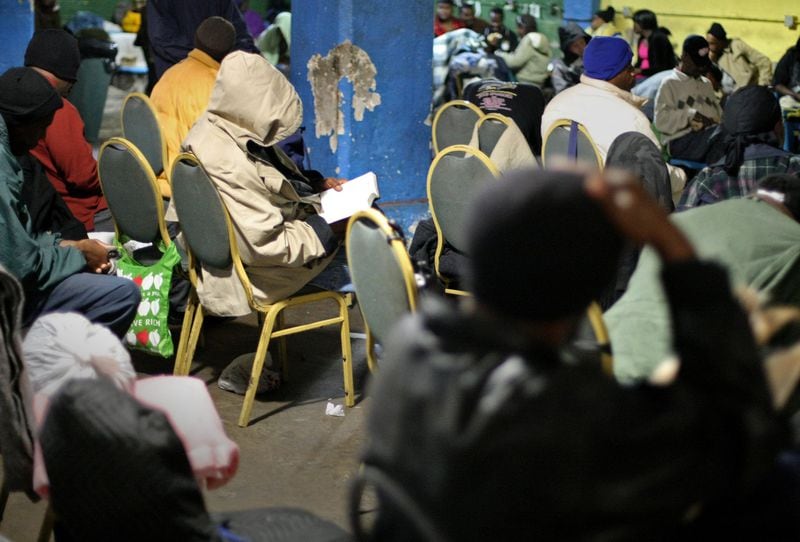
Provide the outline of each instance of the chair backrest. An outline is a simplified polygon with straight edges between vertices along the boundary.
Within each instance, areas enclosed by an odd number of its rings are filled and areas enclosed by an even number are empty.
[[[116,226],[117,235],[123,235],[140,242],[154,242],[160,238],[168,245],[170,241],[166,228],[163,204],[152,169],[138,148],[128,140],[121,138],[112,138],[101,146],[98,159],[98,169],[101,185]]]
[[[543,166],[547,167],[547,163],[557,156],[571,161],[580,162],[599,169],[603,169],[603,161],[593,140],[584,126],[577,122],[566,119],[562,119],[555,122],[544,136],[542,152],[542,160]]]
[[[185,240],[194,258],[204,265],[217,269],[227,269],[232,265],[231,246],[225,208],[216,188],[196,157],[186,152],[178,156],[173,163],[170,179],[172,190],[172,200],[176,210]]]
[[[348,265],[362,314],[369,329],[379,342],[385,341],[394,326],[403,316],[416,309],[417,289],[411,262],[402,239],[392,227],[384,216],[375,210],[369,209],[355,214],[349,219],[346,241]]]
[[[131,93],[125,99],[121,111],[123,137],[137,146],[146,159],[156,176],[160,175],[165,170],[166,144],[162,134],[155,109],[147,96],[141,93]]]
[[[192,282],[196,285],[195,262],[217,269],[226,269],[232,265],[241,283],[252,308],[258,305],[253,295],[252,285],[240,257],[235,231],[226,206],[214,184],[197,158],[189,153],[182,153],[174,159],[170,178],[172,198],[188,250],[190,266],[189,271]]]
[[[468,208],[472,201],[487,183],[499,176],[499,172],[488,157],[479,150],[463,145],[456,145],[443,149],[434,159],[429,170],[427,182],[427,194],[431,213],[437,232],[438,239],[435,260],[437,275],[439,271],[439,259],[445,241],[457,250],[464,252],[466,244],[466,234],[465,230]]]
[[[476,123],[483,117],[483,112],[476,106],[470,102],[462,100],[454,100],[441,105],[434,118],[432,128],[432,138],[434,153],[438,154],[441,150],[453,145],[465,145],[469,143]]]
[[[500,138],[509,126],[511,119],[501,114],[492,113],[484,116],[478,120],[478,147],[485,155],[490,156]]]
[[[102,58],[86,58],[81,61],[77,77],[77,81],[70,91],[69,100],[78,110],[84,123],[84,135],[88,141],[94,143],[98,140],[103,115],[109,87],[113,72],[110,60]]]

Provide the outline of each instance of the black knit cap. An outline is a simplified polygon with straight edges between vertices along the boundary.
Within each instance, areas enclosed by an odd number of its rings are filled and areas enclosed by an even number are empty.
[[[690,35],[683,41],[683,51],[688,55],[697,67],[706,68],[712,65],[709,55],[709,45],[706,39],[699,35]]]
[[[63,29],[44,29],[35,33],[26,50],[24,61],[25,66],[41,68],[51,73],[60,79],[70,82],[76,82],[81,60],[77,39]]]
[[[727,35],[725,30],[723,26],[718,22],[714,22],[710,27],[707,33],[713,36],[719,40],[727,40]]]
[[[19,67],[9,69],[0,76],[0,112],[6,121],[17,124],[35,121],[47,118],[63,106],[62,98],[48,81],[40,74],[30,68]]]
[[[469,279],[472,291],[480,302],[505,316],[520,320],[547,321],[580,314],[614,277],[623,243],[621,236],[606,217],[600,206],[587,195],[584,189],[585,176],[572,172],[535,170],[521,170],[510,174],[484,191],[474,205],[468,227]]]
[[[196,48],[206,53],[219,63],[235,47],[236,34],[234,26],[228,21],[222,17],[217,16],[213,16],[204,20],[196,30],[194,40]]]

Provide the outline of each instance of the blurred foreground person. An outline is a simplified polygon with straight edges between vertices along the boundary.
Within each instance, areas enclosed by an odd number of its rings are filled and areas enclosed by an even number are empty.
[[[401,324],[387,346],[373,389],[363,475],[377,481],[379,509],[373,532],[374,540],[677,540],[710,529],[716,534],[736,527],[742,535],[754,510],[741,505],[771,470],[784,433],[773,408],[746,317],[730,293],[725,272],[716,264],[697,261],[692,246],[631,176],[609,170],[603,178],[560,171],[519,171],[484,193],[468,227],[469,271],[475,303],[458,308],[440,303],[423,305],[422,310]],[[661,278],[669,300],[675,333],[674,345],[684,359],[680,374],[671,386],[620,386],[594,363],[577,360],[564,349],[585,310],[612,277],[625,239],[652,246],[664,263]],[[757,531],[766,539],[780,523],[768,523]],[[415,528],[427,523],[425,537]]]

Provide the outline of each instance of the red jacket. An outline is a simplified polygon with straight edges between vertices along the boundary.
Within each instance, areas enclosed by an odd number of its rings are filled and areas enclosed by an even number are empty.
[[[83,223],[88,231],[94,231],[94,214],[108,207],[102,194],[98,174],[97,163],[92,154],[92,147],[86,140],[84,134],[84,124],[77,109],[67,100],[62,98],[64,107],[57,110],[52,123],[48,128],[45,136],[30,153],[43,165],[48,178],[76,218]]]
[[[449,31],[464,28],[464,23],[459,19],[452,17],[446,21],[441,21],[438,16],[434,16],[434,36],[437,37]]]

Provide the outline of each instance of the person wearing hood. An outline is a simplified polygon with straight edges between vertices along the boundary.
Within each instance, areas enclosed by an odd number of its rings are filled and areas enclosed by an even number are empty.
[[[701,170],[687,186],[679,204],[679,211],[728,199],[744,197],[753,191],[762,177],[773,174],[800,175],[800,155],[794,155],[781,150],[782,123],[780,106],[771,91],[762,86],[748,86],[732,94],[726,103],[723,121],[725,156],[715,163]]]
[[[502,50],[497,50],[496,55],[501,58],[514,73],[518,81],[531,83],[540,87],[544,85],[549,75],[548,68],[551,53],[549,41],[545,35],[538,32],[536,19],[530,15],[519,15],[517,19],[517,32],[520,38],[516,49],[512,52],[506,52]],[[499,44],[499,39],[492,40],[491,36],[487,40],[492,48],[496,48]]]
[[[302,172],[276,145],[295,132],[302,121],[302,104],[292,84],[262,56],[236,51],[224,58],[206,111],[192,127],[183,143],[183,150],[195,154],[215,185],[230,214],[237,236],[239,251],[251,282],[256,300],[263,303],[272,303],[292,295],[309,283],[325,289],[337,289],[349,282],[347,273],[337,269],[338,257],[327,273],[321,275],[337,253],[344,224],[334,223],[335,232],[320,215],[319,190],[338,187],[343,180],[326,178],[315,172]],[[210,313],[223,316],[240,316],[252,312],[234,269],[222,270],[202,268],[198,278],[197,293],[203,305]]]
[[[564,26],[558,28],[561,51],[565,54],[563,59],[554,59],[551,76],[551,81],[556,94],[580,82],[580,77],[584,71],[583,60],[583,53],[591,37],[573,21]]]
[[[587,45],[583,55],[584,73],[580,77],[580,83],[558,94],[548,104],[542,117],[542,134],[546,135],[556,122],[563,119],[573,120],[583,125],[592,137],[604,163],[611,144],[624,132],[635,132],[643,134],[656,145],[661,146],[651,127],[650,122],[640,109],[646,101],[629,93],[634,81],[631,49],[623,39],[614,37],[594,37]],[[678,168],[669,167],[673,193],[680,193],[685,184],[685,174]]]

